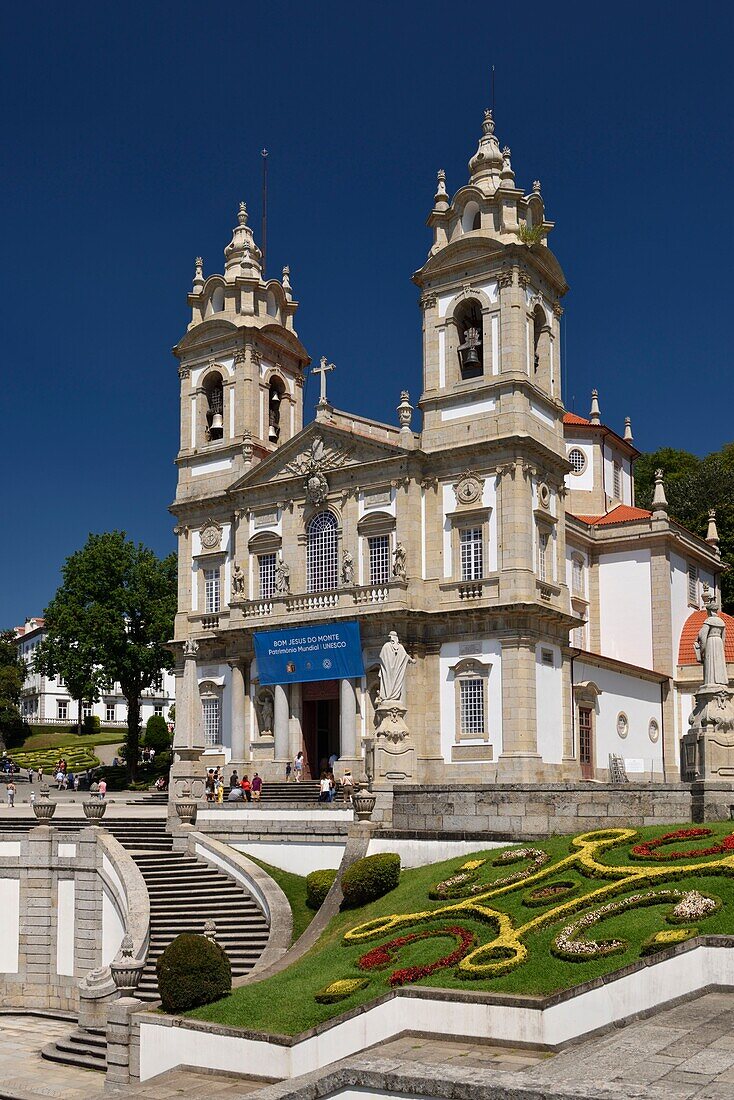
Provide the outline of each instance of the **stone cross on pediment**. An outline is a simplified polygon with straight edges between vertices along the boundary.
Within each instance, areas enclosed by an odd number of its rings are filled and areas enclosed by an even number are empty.
[[[328,372],[335,370],[335,364],[328,362],[326,356],[322,356],[320,362],[320,366],[313,368],[313,373],[320,376],[320,394],[319,405],[322,406],[328,405],[326,382],[326,377]]]

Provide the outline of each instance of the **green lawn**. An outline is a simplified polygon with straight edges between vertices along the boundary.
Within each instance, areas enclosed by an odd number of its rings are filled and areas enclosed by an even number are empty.
[[[271,865],[245,852],[244,855],[267,872],[283,890],[289,902],[293,917],[293,930],[292,943],[294,943],[306,929],[315,915],[315,911],[306,906],[306,877],[285,871]]]
[[[44,772],[49,773],[60,757],[64,756],[71,771],[96,766],[100,762],[94,751],[97,745],[122,744],[125,738],[125,730],[118,731],[100,731],[79,735],[73,735],[68,732],[50,733],[45,732],[33,734],[18,748],[10,751],[9,755],[21,767],[43,768]]]
[[[397,969],[433,964],[456,949],[457,936],[435,934],[455,925],[476,937],[470,952],[499,938],[497,913],[502,915],[510,941],[528,950],[526,957],[506,973],[467,980],[453,963],[413,982],[422,986],[545,995],[614,971],[639,958],[642,942],[653,934],[684,926],[666,921],[676,902],[669,900],[605,917],[579,935],[595,941],[623,940],[619,953],[569,961],[554,955],[550,945],[563,927],[599,906],[652,890],[696,891],[722,901],[720,911],[685,923],[688,933],[734,934],[734,851],[664,863],[629,859],[631,845],[673,831],[677,826],[637,829],[634,836],[610,848],[594,847],[590,857],[603,867],[619,868],[608,877],[595,877],[579,861],[580,850],[568,836],[522,846],[547,852],[551,859],[528,879],[493,890],[494,882],[530,865],[528,861],[493,867],[498,849],[403,872],[397,889],[360,910],[340,912],[312,950],[285,972],[263,982],[243,987],[217,1003],[192,1011],[191,1016],[224,1024],[294,1034],[384,994],[391,988],[388,979]],[[470,898],[429,899],[430,889],[473,859],[487,860],[476,874],[481,893]],[[432,929],[432,935],[393,949],[385,967],[367,970],[356,967],[360,956],[399,937],[425,933]],[[369,978],[368,985],[336,1004],[319,1004],[313,997],[332,982],[353,978]],[[732,822],[709,824],[710,837],[676,842],[667,850],[686,851],[714,844],[732,833]],[[344,934],[371,920],[397,915],[396,925],[359,942],[345,941]],[[525,902],[531,891],[561,881],[573,884],[573,892],[530,908]],[[475,962],[495,965],[486,953]],[[574,866],[557,866],[571,855]],[[514,951],[498,945],[499,956]],[[439,917],[432,914],[441,909],[448,910]],[[599,890],[601,897],[587,898]]]

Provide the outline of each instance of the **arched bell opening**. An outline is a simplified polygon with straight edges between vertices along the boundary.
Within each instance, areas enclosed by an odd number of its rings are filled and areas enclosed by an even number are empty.
[[[462,380],[480,377],[484,374],[484,353],[482,323],[482,311],[479,302],[473,298],[461,303],[456,313],[455,319],[459,340],[458,350]]]
[[[207,376],[203,388],[207,403],[206,418],[206,432],[209,440],[217,440],[223,438],[224,421],[223,416],[223,384],[221,375],[215,372]]]
[[[270,443],[277,443],[280,437],[281,431],[281,411],[285,388],[282,381],[278,377],[273,377],[269,383],[268,394],[268,439]]]

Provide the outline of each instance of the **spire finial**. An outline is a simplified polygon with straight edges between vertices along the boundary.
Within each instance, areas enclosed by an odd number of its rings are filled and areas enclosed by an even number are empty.
[[[437,178],[436,201],[440,198],[447,198],[448,196],[446,188],[446,173],[444,169],[439,169],[437,173]]]
[[[285,265],[282,270],[282,284],[285,295],[289,300],[292,296],[292,289],[290,281],[290,269],[289,265]]]
[[[713,548],[716,554],[720,556],[720,543],[716,520],[716,509],[710,509],[708,513],[708,527],[705,541]]]
[[[533,193],[540,194],[541,190],[541,181],[536,179],[533,183]]]
[[[402,390],[400,403],[397,408],[401,432],[410,433],[411,429],[411,421],[413,412],[413,408],[410,402],[409,390]]]
[[[239,225],[243,226],[247,224],[248,219],[247,208],[246,203],[243,201],[239,203],[238,217],[238,221]]]
[[[663,470],[659,467],[655,472],[655,481],[652,505],[653,518],[666,518],[668,510],[668,503],[665,492]]]
[[[493,113],[491,109],[487,108],[484,112],[484,117],[482,125],[483,134],[494,134],[495,129],[495,125],[493,117]]]
[[[633,442],[633,437],[631,425],[631,418],[627,415],[624,422],[624,432],[623,437],[625,441],[629,442]]]
[[[195,273],[193,281],[193,292],[198,293],[202,290],[204,285],[203,264],[203,259],[201,256],[197,256],[195,260]]]
[[[590,423],[595,424],[601,424],[601,415],[598,397],[599,397],[598,390],[594,388],[591,395],[591,406],[589,416]]]

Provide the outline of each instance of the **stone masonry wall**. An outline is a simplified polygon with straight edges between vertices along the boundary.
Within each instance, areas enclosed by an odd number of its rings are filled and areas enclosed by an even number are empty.
[[[731,818],[734,805],[734,784],[630,784],[618,785],[589,783],[533,785],[520,784],[439,786],[396,786],[393,793],[393,830],[417,835],[483,833],[511,839],[535,838],[602,828],[680,823]]]

